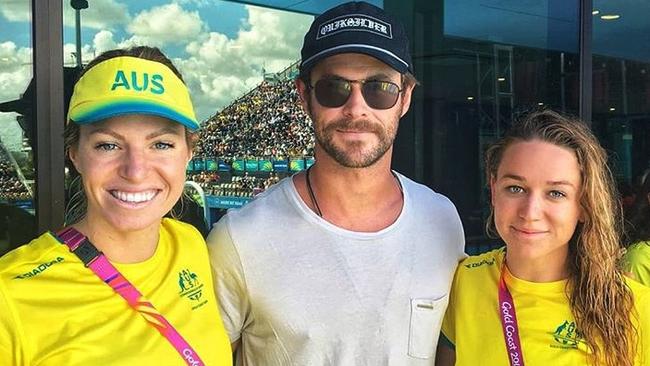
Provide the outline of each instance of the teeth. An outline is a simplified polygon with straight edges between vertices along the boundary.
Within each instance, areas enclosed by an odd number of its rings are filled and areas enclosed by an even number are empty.
[[[130,193],[118,191],[111,191],[112,195],[119,200],[131,203],[138,203],[142,202],[149,201],[155,196],[156,192],[154,191],[138,192],[134,193]]]

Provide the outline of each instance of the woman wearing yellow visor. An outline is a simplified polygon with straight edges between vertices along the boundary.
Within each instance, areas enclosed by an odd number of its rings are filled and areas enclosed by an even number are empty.
[[[76,85],[70,104],[65,136],[66,153],[82,179],[82,216],[62,230],[47,233],[0,258],[0,365],[231,365],[231,350],[218,311],[205,244],[200,234],[192,226],[164,217],[181,196],[185,179],[185,171],[198,125],[187,89],[178,71],[157,48],[137,47],[132,49],[109,51],[99,56],[86,67]]]

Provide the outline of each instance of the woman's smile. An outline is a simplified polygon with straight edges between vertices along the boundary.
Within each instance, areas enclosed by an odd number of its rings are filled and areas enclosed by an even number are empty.
[[[109,190],[110,195],[114,198],[121,204],[127,207],[138,208],[143,207],[155,198],[161,190],[155,189],[150,190],[130,192],[117,190]]]

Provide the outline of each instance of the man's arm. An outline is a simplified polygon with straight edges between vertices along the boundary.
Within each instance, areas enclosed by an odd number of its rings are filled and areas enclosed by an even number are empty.
[[[250,309],[249,296],[245,280],[242,264],[228,227],[228,215],[225,215],[212,229],[206,240],[208,247],[214,283],[214,288],[222,320],[231,342],[233,352],[240,345],[242,333],[245,327],[250,321]]]
[[[438,366],[454,366],[456,361],[455,352],[454,348],[450,345],[448,340],[441,333],[437,347],[436,360],[435,364]]]
[[[232,343],[231,344],[232,352],[235,354],[241,342],[241,339],[238,339],[238,340]]]

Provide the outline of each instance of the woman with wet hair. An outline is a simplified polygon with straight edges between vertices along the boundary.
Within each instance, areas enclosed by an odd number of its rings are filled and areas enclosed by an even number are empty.
[[[126,50],[112,50],[100,55],[85,68],[75,86],[70,104],[65,134],[66,155],[80,176],[79,189],[72,197],[73,205],[67,215],[66,227],[56,232],[49,232],[0,258],[0,365],[232,365],[230,345],[219,315],[205,243],[199,232],[192,226],[164,216],[171,210],[183,191],[187,163],[191,158],[195,131],[199,128],[188,91],[178,70],[157,48],[136,47]]]
[[[650,361],[650,290],[624,276],[620,266],[622,253],[619,242],[620,216],[614,193],[614,182],[607,167],[606,154],[585,124],[551,111],[531,113],[518,121],[505,136],[486,151],[486,170],[491,196],[491,212],[488,222],[488,231],[498,235],[507,245],[503,248],[465,259],[457,269],[439,347],[437,365],[594,365],[619,366],[647,365]]]

